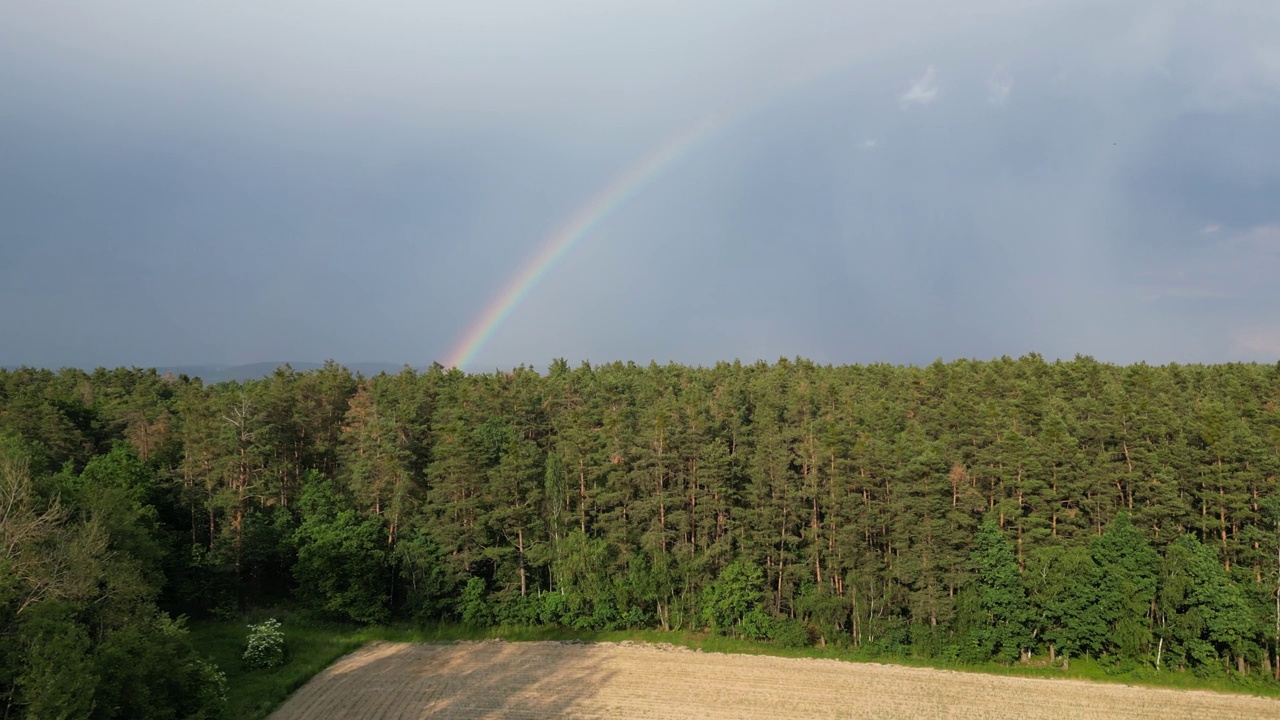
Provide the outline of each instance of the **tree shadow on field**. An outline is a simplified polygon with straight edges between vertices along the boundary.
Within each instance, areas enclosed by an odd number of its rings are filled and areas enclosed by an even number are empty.
[[[569,642],[516,642],[492,641],[445,643],[375,643],[339,660],[300,689],[270,718],[280,720],[352,718],[358,720],[415,720],[419,718],[550,718],[578,713],[601,714],[581,706],[616,675],[616,670],[605,669],[606,646]]]

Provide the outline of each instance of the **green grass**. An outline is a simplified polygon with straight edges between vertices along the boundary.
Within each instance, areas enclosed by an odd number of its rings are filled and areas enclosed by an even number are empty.
[[[868,662],[1006,676],[1069,679],[1138,686],[1187,690],[1202,690],[1280,698],[1280,684],[1265,681],[1257,677],[1243,678],[1237,675],[1203,678],[1190,673],[1167,670],[1157,673],[1154,669],[1142,668],[1126,673],[1115,673],[1097,662],[1087,658],[1072,658],[1069,670],[1049,665],[1046,658],[1036,658],[1029,664],[968,663],[950,662],[935,658],[923,658],[881,654],[848,648],[826,647],[785,648],[761,642],[687,633],[665,633],[657,631],[629,631],[598,634],[600,641],[631,640],[649,642],[664,642],[712,653],[756,654],[784,657],[833,659],[851,662]]]
[[[275,614],[262,612],[240,621],[206,620],[189,623],[194,645],[225,671],[228,681],[227,719],[258,720],[267,716],[296,689],[337,659],[371,641],[424,642],[451,642],[497,638],[515,642],[523,641],[642,642],[671,644],[710,653],[730,653],[802,658],[825,658],[856,662],[870,662],[1022,677],[1062,678],[1176,689],[1192,689],[1280,697],[1280,685],[1253,679],[1201,678],[1184,672],[1142,670],[1126,674],[1109,674],[1106,668],[1086,658],[1072,659],[1069,670],[1044,665],[952,664],[935,660],[880,655],[844,648],[783,648],[766,643],[693,633],[644,630],[593,632],[547,627],[504,627],[476,629],[453,625],[420,627],[398,626],[363,627],[315,622],[283,610]],[[286,663],[279,667],[266,670],[247,670],[240,661],[247,635],[247,625],[272,615],[282,621],[287,645]]]
[[[304,625],[283,618],[287,650],[285,664],[274,669],[247,670],[241,662],[247,635],[247,621],[199,621],[190,623],[191,639],[197,648],[211,659],[226,673],[228,684],[228,703],[224,717],[237,720],[257,720],[264,718],[305,682],[340,657],[358,648],[369,641],[364,629],[336,626]]]

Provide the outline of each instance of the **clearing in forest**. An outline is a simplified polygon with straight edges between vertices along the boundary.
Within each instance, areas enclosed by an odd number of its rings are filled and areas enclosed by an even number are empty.
[[[405,720],[423,718],[912,718],[927,717],[964,718],[1210,718],[1214,720],[1280,718],[1280,700],[1200,691],[1184,691],[1051,679],[1025,678],[832,660],[706,653],[665,645],[622,643],[505,642],[495,640],[452,644],[375,643],[343,658],[312,679],[271,716],[273,720]]]

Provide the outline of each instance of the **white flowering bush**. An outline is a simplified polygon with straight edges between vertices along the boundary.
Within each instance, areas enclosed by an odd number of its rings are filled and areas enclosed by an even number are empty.
[[[285,641],[280,622],[272,617],[256,625],[249,625],[249,632],[246,649],[243,655],[244,663],[250,668],[269,668],[279,666],[284,662],[285,648]]]

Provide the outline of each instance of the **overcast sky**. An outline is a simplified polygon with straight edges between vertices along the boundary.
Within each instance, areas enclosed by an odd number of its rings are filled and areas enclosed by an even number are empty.
[[[154,365],[334,359],[422,364],[444,359],[510,279],[577,210],[667,139],[717,113],[727,121],[692,145],[578,243],[507,318],[468,369],[614,359],[698,364],[800,355],[824,362],[928,363],[937,358],[1088,354],[1110,362],[1276,361],[1280,356],[1280,3],[1272,1],[1039,2],[1008,0],[862,2],[727,0],[584,0],[441,2],[190,2],[119,0],[110,3],[12,2],[0,6],[0,365]]]

